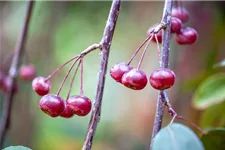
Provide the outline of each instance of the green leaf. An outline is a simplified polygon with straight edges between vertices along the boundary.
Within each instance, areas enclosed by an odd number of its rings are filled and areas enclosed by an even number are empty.
[[[202,128],[210,128],[214,127],[223,126],[225,125],[225,102],[223,102],[223,103],[215,105],[211,107],[210,107],[203,112],[201,116],[200,124]]]
[[[224,150],[225,148],[225,128],[216,128],[209,130],[207,134],[202,136],[201,139],[204,145],[206,150]]]
[[[193,106],[198,109],[205,109],[213,105],[220,103],[225,100],[225,74],[220,73],[212,76],[207,79],[199,86],[194,95],[193,102]]]
[[[152,150],[204,150],[203,144],[202,144],[200,140],[192,130],[182,124],[174,123],[170,125],[161,129],[160,131],[155,137],[152,144]]]
[[[20,146],[19,146],[9,146],[11,147],[7,147],[2,150],[33,150],[29,148],[28,147]]]

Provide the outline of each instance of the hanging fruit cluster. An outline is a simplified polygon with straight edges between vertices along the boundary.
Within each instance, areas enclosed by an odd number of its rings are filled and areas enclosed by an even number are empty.
[[[161,24],[156,24],[154,25],[148,29],[147,34],[147,38],[139,47],[134,53],[128,63],[122,62],[118,63],[111,68],[110,73],[111,76],[115,81],[120,83],[124,85],[124,86],[134,90],[141,90],[145,88],[147,84],[148,80],[147,76],[144,71],[141,70],[140,67],[147,49],[151,41],[156,43],[157,44],[158,54],[160,58],[160,48],[159,43],[162,43],[162,39],[163,33],[162,27],[157,31],[154,30]],[[176,42],[181,45],[192,44],[197,40],[198,35],[196,30],[190,27],[183,27],[183,23],[187,22],[189,19],[189,14],[188,12],[185,8],[181,7],[176,7],[172,9],[171,20],[171,33],[177,34],[176,35]],[[159,61],[160,65],[160,68],[152,72],[152,73],[149,78],[150,85],[154,88],[158,90],[164,90],[169,88],[174,85],[175,81],[175,74],[172,70],[165,68],[161,68],[161,61]],[[146,44],[137,68],[130,66],[130,64],[134,58],[141,49],[145,44]]]

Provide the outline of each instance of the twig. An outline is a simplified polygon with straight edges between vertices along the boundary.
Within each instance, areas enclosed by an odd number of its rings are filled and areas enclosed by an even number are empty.
[[[17,71],[19,66],[19,62],[21,57],[23,53],[24,47],[26,42],[28,31],[28,27],[30,23],[30,20],[33,6],[34,2],[32,1],[28,1],[27,4],[26,8],[25,17],[19,37],[16,45],[14,54],[11,66],[9,72],[9,91],[6,96],[4,102],[3,106],[3,110],[1,122],[0,133],[0,147],[2,147],[4,139],[5,134],[9,128],[10,123],[11,109],[14,92],[13,87],[16,81]]]
[[[102,50],[100,58],[100,66],[97,83],[95,99],[94,99],[92,112],[86,137],[83,145],[82,150],[90,150],[92,149],[92,145],[95,132],[97,128],[98,122],[100,121],[101,109],[103,93],[105,82],[105,77],[107,69],[108,59],[113,36],[119,13],[121,4],[121,0],[113,0],[109,14],[107,22],[105,28],[103,36],[101,42]]]
[[[166,32],[164,32],[162,44],[161,53],[161,57],[162,67],[164,68],[168,68],[169,62],[170,41],[170,35],[171,37],[170,28],[171,15],[172,7],[172,0],[165,0],[163,16],[162,17],[162,22],[166,24],[166,29],[163,30]],[[152,134],[152,138],[151,142],[152,143],[153,143],[154,138],[157,133],[158,133],[161,128],[163,116],[164,110],[164,105],[165,97],[164,92],[162,89],[159,93],[158,98],[156,111],[154,125]],[[150,147],[150,150],[152,145],[152,144],[151,143]]]

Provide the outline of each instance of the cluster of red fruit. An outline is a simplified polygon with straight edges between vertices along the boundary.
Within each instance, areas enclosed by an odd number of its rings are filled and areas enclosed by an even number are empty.
[[[111,77],[116,81],[123,84],[125,86],[134,90],[139,90],[143,89],[147,85],[148,79],[146,75],[143,71],[139,69],[148,46],[150,41],[156,42],[158,47],[158,51],[160,51],[159,44],[160,43],[162,43],[162,34],[163,34],[162,30],[155,32],[156,27],[160,24],[156,24],[149,28],[147,32],[148,37],[140,46],[135,52],[128,63],[122,62],[115,65],[111,68],[110,73]],[[189,18],[189,14],[187,10],[185,8],[181,7],[175,7],[177,8],[173,8],[172,12],[171,23],[171,33],[176,33],[176,40],[178,44],[193,44],[197,39],[197,31],[194,29],[189,27],[183,28],[182,27],[182,23],[187,22]],[[158,90],[164,90],[169,88],[174,85],[175,79],[175,75],[173,71],[169,69],[165,68],[160,68],[152,72],[149,78],[150,85],[154,88]],[[134,68],[130,66],[130,62],[132,61],[134,57],[141,48],[147,41],[149,41],[145,48],[138,66],[136,70]],[[160,64],[161,66],[161,61]]]
[[[111,68],[110,73],[111,77],[116,81],[123,84],[125,86],[134,90],[140,90],[144,88],[147,84],[148,80],[146,75],[143,71],[139,69],[135,69],[127,64],[123,62],[122,62],[115,65]],[[169,69],[163,68],[162,68],[155,70],[151,75],[149,81],[152,87],[158,90],[162,90],[170,88],[174,84],[175,80],[175,75],[173,71]]]
[[[175,33],[176,35],[176,42],[181,45],[192,44],[197,40],[198,36],[197,32],[194,28],[188,27],[182,27],[182,24],[187,22],[189,19],[189,12],[183,7],[177,7],[172,9],[171,18],[171,33]],[[162,43],[162,30],[161,30],[156,34],[159,43]],[[149,29],[147,33],[148,35],[151,34],[152,28],[156,27],[155,26],[155,25]],[[154,41],[156,42],[156,40],[154,37],[153,40]]]
[[[78,95],[70,96],[70,91],[72,87],[73,81],[71,83],[71,86],[66,100],[59,96],[59,94],[64,83],[73,67],[77,61],[79,59],[76,59],[76,60],[71,67],[64,79],[59,89],[57,94],[48,94],[51,89],[51,84],[50,79],[53,75],[64,67],[69,61],[64,64],[60,67],[54,72],[46,78],[44,77],[37,77],[33,80],[32,85],[33,90],[39,95],[42,96],[39,102],[39,106],[42,111],[52,117],[56,117],[58,116],[66,118],[69,118],[75,115],[81,116],[85,116],[90,112],[92,105],[90,99],[83,95],[83,91],[81,87],[81,91],[80,95]],[[77,68],[75,72],[78,72],[77,71],[81,63],[81,60]],[[73,80],[76,74],[77,73],[75,73],[73,77]]]
[[[35,67],[31,64],[26,64],[28,65],[22,65],[20,69],[19,70],[19,77],[21,80],[28,81],[32,80],[36,75],[36,71]],[[0,90],[4,92],[2,93],[6,93],[8,92],[10,87],[9,86],[9,77],[3,73],[0,69]],[[18,85],[16,81],[15,84],[14,83],[13,88],[14,92],[17,92],[18,90]]]

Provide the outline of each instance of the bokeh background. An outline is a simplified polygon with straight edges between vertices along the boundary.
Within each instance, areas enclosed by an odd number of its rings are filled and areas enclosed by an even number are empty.
[[[26,47],[26,53],[28,57],[28,62],[35,64],[38,76],[47,76],[59,66],[72,57],[78,54],[91,44],[100,42],[111,4],[111,2],[83,2],[79,1],[67,2],[53,2],[37,1],[35,6]],[[200,111],[193,108],[192,103],[193,94],[201,82],[209,76],[218,72],[223,72],[224,68],[214,69],[212,66],[225,58],[225,32],[224,23],[225,15],[224,2],[184,2],[183,5],[190,13],[190,21],[183,26],[190,26],[195,28],[199,34],[198,40],[195,44],[186,46],[181,46],[176,43],[173,36],[171,42],[170,67],[176,74],[176,84],[169,91],[169,98],[175,110],[180,114],[204,128],[214,126],[223,126],[225,122],[216,114],[212,120],[204,119],[205,111]],[[154,116],[157,98],[157,91],[152,88],[149,83],[143,91],[134,91],[127,88],[111,79],[108,71],[105,86],[101,121],[98,127],[96,136],[94,140],[93,150],[143,150],[148,149],[151,137],[151,133],[153,126]],[[52,118],[43,113],[38,107],[39,97],[32,91],[31,82],[25,82],[18,79],[19,86],[19,90],[14,99],[11,126],[5,142],[5,146],[14,145],[23,145],[31,148],[35,150],[76,150],[81,149],[87,129],[90,116],[82,117],[74,117],[70,119],[58,118]],[[132,54],[146,37],[146,32],[149,27],[155,23],[160,22],[163,10],[163,2],[155,2],[151,1],[147,2],[131,2],[125,1],[122,5],[112,44],[109,61],[108,69],[116,63],[124,61],[127,62]],[[25,2],[2,2],[0,4],[0,64],[13,50],[24,18]],[[85,57],[84,62],[84,94],[91,99],[94,99],[99,63],[99,51],[95,51]],[[141,69],[149,76],[153,70],[159,68],[156,44],[152,43],[147,52]],[[68,67],[66,67],[52,79],[52,94],[56,92],[67,71]],[[74,95],[79,93],[79,74],[75,81],[72,91]],[[70,76],[61,93],[61,97],[66,97],[71,78]],[[11,61],[9,57],[8,62],[1,66],[1,70],[7,73]],[[166,110],[163,125],[167,125],[171,119]],[[141,52],[132,63],[132,66],[136,67],[140,58]],[[0,91],[1,109],[4,96]]]

